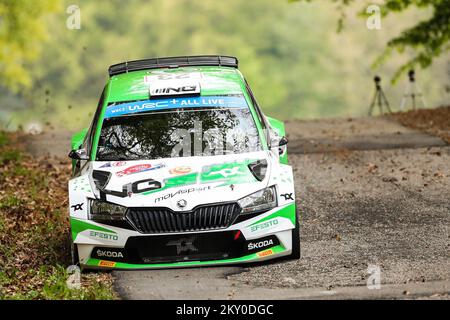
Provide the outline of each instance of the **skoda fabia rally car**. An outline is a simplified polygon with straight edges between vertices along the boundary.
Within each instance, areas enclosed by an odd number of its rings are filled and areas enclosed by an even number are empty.
[[[287,142],[283,123],[262,113],[247,83],[237,68],[237,58],[225,56],[192,56],[151,59],[120,63],[109,68],[110,78],[102,94],[90,128],[75,134],[72,139],[72,150],[69,155],[72,159],[73,176],[69,183],[70,236],[73,263],[89,269],[102,268],[137,269],[234,264],[260,261],[280,257],[295,259],[300,258],[299,223],[297,218],[292,168],[287,163]]]

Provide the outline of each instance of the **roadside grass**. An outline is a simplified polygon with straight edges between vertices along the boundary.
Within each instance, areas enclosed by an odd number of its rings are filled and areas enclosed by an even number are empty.
[[[8,141],[8,137],[6,133],[5,132],[0,130],[0,147],[6,145]]]
[[[69,248],[68,239],[69,225],[66,213],[67,209],[67,182],[69,178],[70,168],[70,162],[51,158],[43,159],[35,159],[22,152],[15,135],[0,132],[0,299],[113,299],[117,298],[112,288],[112,279],[109,273],[89,273],[81,275],[81,287],[77,289],[70,289],[67,285],[68,274],[65,267],[69,265]]]

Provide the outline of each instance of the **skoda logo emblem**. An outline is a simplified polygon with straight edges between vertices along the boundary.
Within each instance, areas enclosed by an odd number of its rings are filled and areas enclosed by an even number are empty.
[[[177,206],[182,209],[186,207],[187,203],[187,201],[183,199],[182,199],[178,201],[177,202]]]

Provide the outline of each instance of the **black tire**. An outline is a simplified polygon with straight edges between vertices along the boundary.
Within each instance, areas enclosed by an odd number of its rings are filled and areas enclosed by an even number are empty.
[[[300,242],[300,236],[299,231],[300,233],[300,228],[298,219],[298,215],[296,218],[295,228],[292,231],[292,251],[291,255],[288,256],[288,259],[293,259],[297,260],[300,259],[301,255]]]
[[[68,239],[69,241],[71,257],[71,265],[78,265],[79,267],[79,258],[77,245],[73,242],[71,229],[69,229]]]

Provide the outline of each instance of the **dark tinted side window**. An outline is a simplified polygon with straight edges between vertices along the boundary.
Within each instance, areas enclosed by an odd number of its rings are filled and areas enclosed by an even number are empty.
[[[105,87],[99,100],[95,114],[91,124],[85,138],[83,145],[89,156],[91,155],[92,144],[95,136],[95,134],[97,127],[98,122],[102,109],[105,97],[105,93],[106,87]]]
[[[245,79],[246,88],[249,95],[252,101],[252,103],[256,111],[258,118],[265,133],[266,140],[268,144],[270,140],[268,127],[269,129],[270,127],[267,123],[265,117],[264,117],[260,108],[255,98],[247,81]]]

